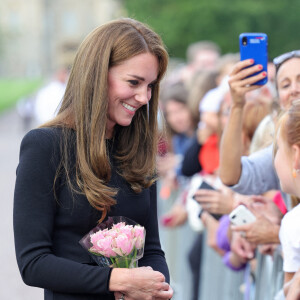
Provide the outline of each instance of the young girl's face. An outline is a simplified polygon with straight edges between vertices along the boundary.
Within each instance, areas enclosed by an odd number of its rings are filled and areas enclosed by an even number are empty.
[[[275,155],[274,164],[278,177],[279,178],[281,187],[283,191],[289,194],[294,194],[295,196],[295,184],[296,186],[295,180],[292,175],[292,169],[293,171],[292,162],[292,151],[282,137],[280,133],[281,128],[280,130],[279,128],[277,139],[277,150]]]

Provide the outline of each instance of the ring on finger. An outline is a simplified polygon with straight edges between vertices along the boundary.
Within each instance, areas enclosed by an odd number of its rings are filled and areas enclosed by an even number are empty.
[[[241,237],[246,238],[246,232],[245,231],[241,231],[240,233]]]
[[[120,300],[125,300],[125,294],[122,294],[121,298],[118,299]]]

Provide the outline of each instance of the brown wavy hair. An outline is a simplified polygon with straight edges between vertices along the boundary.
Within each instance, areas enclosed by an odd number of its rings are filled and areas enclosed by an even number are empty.
[[[132,190],[137,193],[152,185],[155,180],[155,166],[158,138],[158,127],[157,120],[158,106],[159,84],[166,70],[168,62],[168,55],[161,39],[154,31],[144,24],[132,19],[126,18],[112,21],[97,28],[88,35],[80,46],[76,55],[60,110],[54,119],[41,126],[44,127],[61,127],[63,132],[61,145],[62,157],[60,169],[57,173],[57,179],[62,170],[66,175],[68,184],[72,192],[84,194],[93,207],[103,213],[100,222],[104,219],[111,206],[115,204],[117,189],[107,186],[111,176],[111,165],[107,150],[105,135],[106,130],[108,103],[108,69],[138,55],[144,53],[150,53],[157,57],[159,66],[157,84],[153,87],[151,99],[148,104],[137,110],[131,124],[126,127],[116,125],[113,138],[116,149],[115,157],[118,163],[118,171],[131,186]],[[72,182],[70,174],[74,167],[69,164],[69,156],[74,149],[76,143],[76,183]],[[75,130],[76,141],[72,143],[72,132],[71,128]]]

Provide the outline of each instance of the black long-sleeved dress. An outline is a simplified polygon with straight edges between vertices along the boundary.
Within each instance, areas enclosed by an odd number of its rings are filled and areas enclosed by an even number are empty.
[[[15,244],[17,260],[21,275],[26,284],[45,289],[45,300],[76,299],[96,300],[103,299],[114,299],[113,293],[108,290],[111,268],[97,266],[87,252],[79,245],[79,240],[95,226],[100,218],[101,214],[91,206],[84,195],[74,194],[72,199],[71,192],[66,184],[64,174],[60,175],[54,189],[54,178],[61,158],[59,142],[63,131],[58,128],[44,128],[30,131],[22,140],[20,152],[20,159],[17,171],[14,199],[14,228]],[[149,266],[165,275],[167,281],[169,281],[169,274],[163,251],[161,249],[158,231],[156,193],[156,185],[144,190],[139,194],[134,193],[128,184],[116,171],[113,155],[111,155],[112,175],[108,186],[117,187],[119,191],[116,197],[117,204],[110,209],[109,216],[125,216],[135,221],[146,228],[146,238],[144,256],[139,262],[139,266]],[[76,156],[73,152],[70,157],[75,166]],[[108,149],[113,152],[111,144]],[[57,198],[53,195],[55,190]],[[70,176],[74,178],[72,171]]]

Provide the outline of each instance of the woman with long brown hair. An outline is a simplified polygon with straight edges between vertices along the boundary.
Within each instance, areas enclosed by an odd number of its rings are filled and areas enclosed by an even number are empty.
[[[160,37],[145,25],[132,19],[120,19],[102,25],[89,34],[80,46],[74,62],[64,97],[58,115],[52,120],[40,127],[29,132],[22,141],[14,197],[14,229],[17,261],[25,284],[45,288],[45,299],[153,299],[170,299],[173,293],[169,283],[169,272],[159,240],[157,218],[155,174],[155,162],[157,150],[157,119],[159,84],[167,68],[168,56]],[[100,267],[95,265],[86,251],[79,245],[79,240],[94,227],[109,216],[121,216],[129,217],[147,229],[144,256],[139,262],[139,268],[127,269]]]

